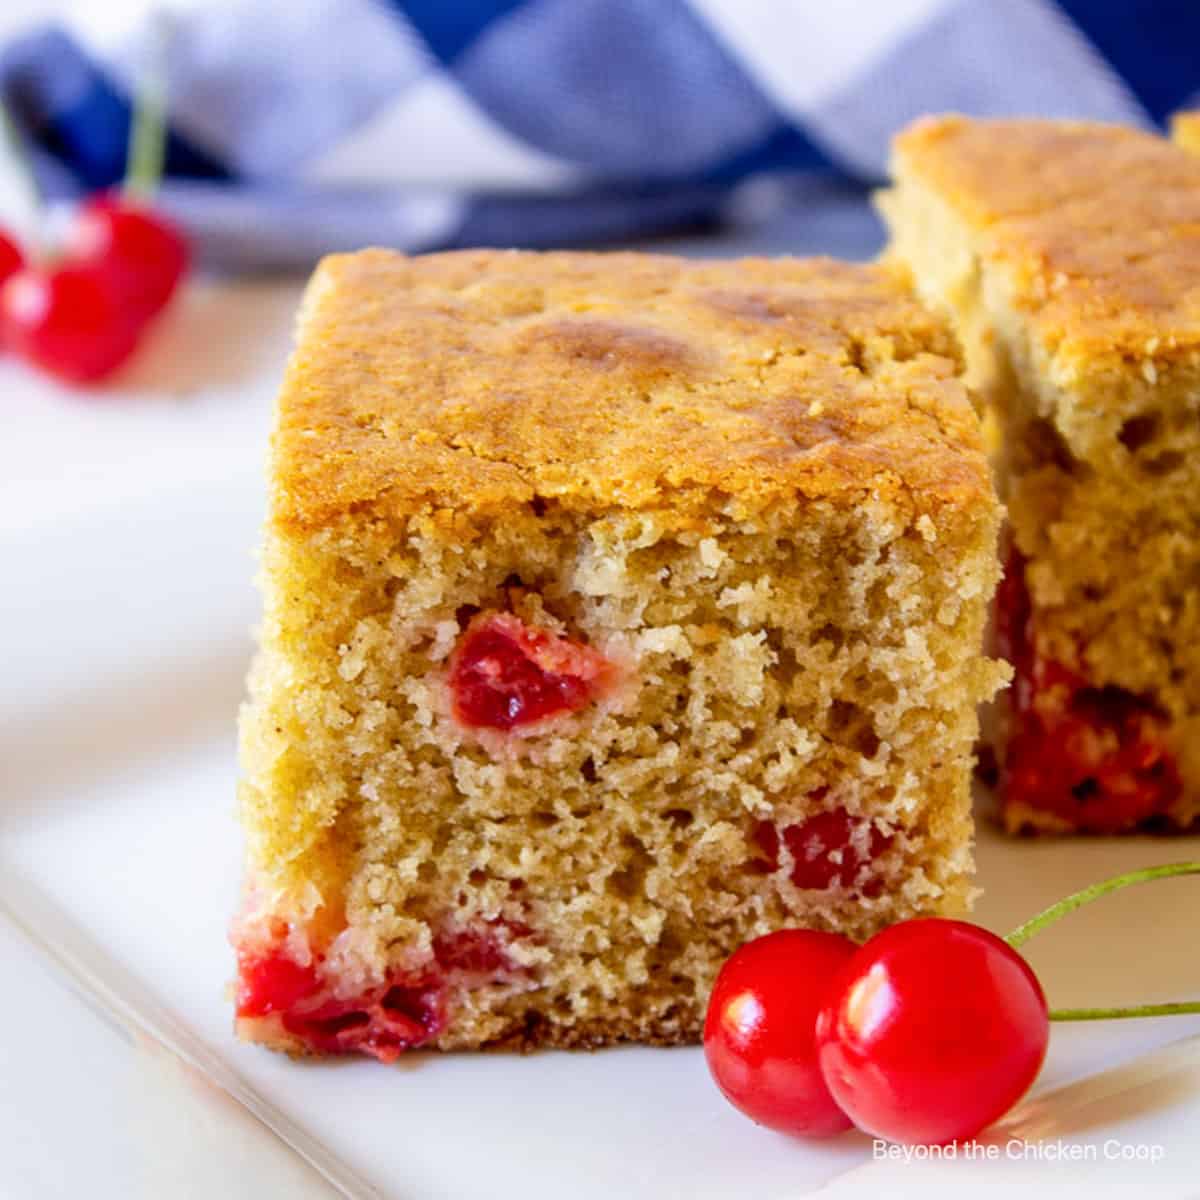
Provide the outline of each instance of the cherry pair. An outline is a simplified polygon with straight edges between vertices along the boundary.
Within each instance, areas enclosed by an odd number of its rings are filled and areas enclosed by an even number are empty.
[[[105,193],[88,200],[75,215],[56,260],[43,266],[29,263],[17,243],[0,232],[0,338],[7,349],[56,376],[78,384],[96,381],[112,372],[132,354],[146,325],[166,306],[187,271],[189,257],[186,242],[173,225],[149,207],[116,193]]]
[[[860,948],[842,935],[806,930],[784,930],[752,941],[733,955],[720,974],[709,1007],[704,1043],[711,1071],[727,1098],[759,1123],[790,1133],[825,1137],[856,1126],[872,1135],[900,1142],[939,1143],[972,1136],[1005,1112],[1033,1082],[1047,1049],[1048,1010],[1040,985],[1024,960],[993,934],[964,922],[931,918],[904,922],[888,928]]]
[[[704,1032],[705,1052],[711,1073],[727,1099],[760,1124],[795,1135],[830,1136],[855,1126],[874,1136],[898,1142],[933,1145],[971,1138],[1006,1113],[1033,1083],[1047,1051],[1050,1021],[1157,1015],[1200,1011],[1200,1002],[1113,1009],[1050,1010],[1034,972],[1015,948],[1048,924],[1097,897],[1126,886],[1168,876],[1200,873],[1200,863],[1182,863],[1127,873],[1069,896],[1002,939],[976,925],[956,920],[926,917],[896,923],[859,946],[839,934],[802,930],[781,930],[745,944],[722,967],[710,1000]]]

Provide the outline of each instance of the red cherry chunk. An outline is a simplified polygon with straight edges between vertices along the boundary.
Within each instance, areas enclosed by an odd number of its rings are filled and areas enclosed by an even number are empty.
[[[997,936],[970,923],[927,917],[892,925],[865,943],[846,964],[817,1018],[816,1043],[822,1074],[835,1101],[860,1129],[877,1137],[909,1144],[940,1144],[974,1137],[1010,1109],[1032,1084],[1043,1062],[1049,1039],[1048,1011],[1042,988],[1026,961]]]
[[[92,270],[65,265],[45,272],[26,267],[12,276],[0,291],[0,331],[8,348],[52,374],[72,382],[83,383],[95,381],[112,372],[132,353],[136,344],[136,326],[130,323],[103,278]]]
[[[1112,834],[1144,825],[1167,812],[1182,793],[1182,780],[1166,739],[1166,722],[1150,702],[1118,687],[1093,687],[1079,673],[1039,653],[1031,603],[1025,580],[1025,562],[1015,551],[1010,557],[997,598],[997,643],[999,653],[1014,665],[1011,730],[999,781],[1001,804],[1025,806],[1054,814],[1075,830]]]
[[[286,1012],[301,1000],[317,991],[320,985],[315,964],[301,965],[283,953],[282,948],[274,948],[266,952],[240,951],[238,957],[237,1013],[238,1017],[260,1017],[275,1012]]]
[[[144,323],[164,308],[188,270],[189,254],[186,241],[171,222],[148,207],[113,194],[103,194],[93,198],[80,208],[64,240],[64,257],[75,265],[92,268],[103,276],[128,317],[133,323]]]
[[[506,730],[583,708],[609,685],[614,669],[608,659],[590,647],[529,626],[511,613],[491,612],[478,615],[463,634],[451,658],[449,680],[455,717],[465,725]]]
[[[473,975],[494,976],[523,969],[513,962],[508,952],[508,943],[512,939],[528,936],[532,931],[523,923],[502,918],[495,918],[484,923],[483,927],[440,932],[433,939],[434,955],[438,965],[446,971],[459,971]]]
[[[835,884],[848,888],[854,885],[861,867],[886,850],[893,840],[890,836],[882,833],[872,824],[866,838],[866,852],[860,847],[861,835],[855,837],[860,823],[842,808],[817,813],[797,824],[784,826],[783,840],[793,859],[790,878],[797,887],[821,891]],[[755,825],[754,838],[772,871],[777,868],[779,859],[779,833],[773,823],[764,821]],[[873,885],[869,882],[864,892]]]
[[[284,946],[290,927],[282,920],[271,923],[267,945],[256,942],[238,947],[237,1015],[246,1018],[261,1018],[276,1014],[284,1029],[310,1049],[319,1054],[367,1054],[389,1063],[404,1051],[433,1041],[448,1025],[449,985],[472,987],[525,969],[513,962],[509,954],[510,940],[531,934],[529,927],[518,921],[498,917],[473,926],[440,933],[434,938],[434,963],[414,972],[396,972],[383,982],[348,996],[338,991],[335,979],[322,972],[319,953],[310,965],[298,964]]]
[[[830,1136],[851,1128],[851,1121],[838,1106],[825,1083],[819,1067],[815,1037],[816,1018],[831,985],[856,951],[854,943],[840,935],[816,931],[784,930],[752,940],[735,952],[720,971],[709,1002],[704,1030],[704,1049],[709,1070],[721,1091],[734,1106],[760,1124],[790,1134],[815,1137]]]
[[[390,1064],[404,1051],[427,1043],[439,1035],[446,1023],[443,991],[435,977],[410,978],[399,976],[382,986],[350,999],[332,997],[314,1008],[302,1006],[283,1013],[282,1021],[285,1029],[318,1053],[329,1054],[364,1053]]]

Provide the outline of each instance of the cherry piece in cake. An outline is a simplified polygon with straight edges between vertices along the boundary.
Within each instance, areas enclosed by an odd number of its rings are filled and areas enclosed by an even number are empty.
[[[366,1053],[385,1063],[393,1062],[403,1051],[416,1048],[434,1039],[446,1024],[444,990],[435,978],[397,978],[365,994],[347,999],[332,996],[314,1010],[298,1007],[283,1015],[283,1028],[312,1052],[319,1054]]]
[[[449,677],[455,717],[466,725],[506,730],[581,709],[595,697],[612,675],[612,666],[605,657],[590,647],[529,626],[510,613],[491,612],[478,615],[466,630],[452,658]]]
[[[257,1017],[288,1010],[299,1001],[317,991],[320,987],[315,965],[301,965],[285,954],[280,947],[265,952],[245,951],[239,953],[237,999],[237,1013],[239,1017]]]
[[[1022,556],[1012,553],[997,598],[997,651],[1014,665],[1014,679],[1009,702],[1009,729],[999,784],[1001,800],[1010,824],[1019,824],[1022,812],[1046,813],[1068,830],[1097,833],[1117,833],[1143,826],[1163,817],[1178,799],[1182,788],[1178,768],[1165,740],[1166,723],[1151,703],[1119,687],[1092,687],[1081,674],[1039,653]]]
[[[868,852],[865,856],[856,844],[857,821],[841,808],[815,814],[799,823],[784,826],[781,834],[793,861],[789,877],[798,888],[822,890],[834,885],[849,889],[854,885],[863,866],[887,849],[893,839],[872,825],[868,837]],[[754,838],[772,870],[777,869],[779,858],[779,833],[774,823],[764,821],[755,825]],[[870,883],[863,891],[870,891]]]
[[[291,955],[286,939],[291,935],[286,926],[272,928],[273,942],[240,946],[238,954],[237,1015],[239,1019],[273,1018],[292,1039],[295,1047],[314,1054],[364,1053],[388,1063],[405,1050],[417,1048],[435,1039],[444,1030],[451,1015],[453,985],[473,988],[492,982],[524,978],[523,969],[508,953],[512,940],[530,936],[530,928],[519,922],[496,918],[480,926],[445,930],[433,937],[433,960],[421,969],[391,972],[383,981],[348,994],[339,990],[325,954],[313,948],[312,930],[308,931],[309,962],[301,965]]]

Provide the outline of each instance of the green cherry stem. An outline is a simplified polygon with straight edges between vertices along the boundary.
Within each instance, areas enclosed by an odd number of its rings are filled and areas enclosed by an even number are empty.
[[[1103,896],[1130,886],[1169,877],[1200,874],[1200,862],[1181,862],[1131,871],[1092,885],[1062,899],[1013,930],[1004,940],[1015,950],[1040,931],[1077,909]],[[1200,1000],[1184,1002],[1102,1008],[1051,1009],[1049,1016],[1052,1021],[1084,1021],[1200,1013]]]
[[[23,210],[22,217],[30,227],[26,230],[29,241],[35,249],[40,250],[44,241],[44,206],[40,188],[33,167],[29,150],[24,138],[7,106],[0,102],[0,139],[12,165],[20,193],[19,202]]]
[[[1135,1006],[1124,1006],[1105,1008],[1071,1008],[1049,1010],[1049,1020],[1062,1022],[1103,1020],[1191,1014],[1200,1014],[1200,1000]]]
[[[165,14],[160,13],[151,30],[151,43],[147,66],[135,91],[126,160],[126,170],[122,188],[125,195],[148,202],[156,191],[163,175],[166,149],[166,91],[167,61],[172,31]]]
[[[1071,912],[1103,896],[1130,886],[1169,877],[1200,874],[1200,862],[1184,862],[1140,869],[1125,873],[1089,886],[1060,900],[1024,923],[1007,935],[1004,940],[1014,949],[1018,948],[1040,931]]]

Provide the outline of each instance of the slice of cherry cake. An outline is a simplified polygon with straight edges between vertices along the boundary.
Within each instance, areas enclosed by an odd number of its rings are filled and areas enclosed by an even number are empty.
[[[998,480],[1011,517],[1013,543],[996,617],[1001,652],[1016,668],[1000,732],[1000,795],[1008,828],[1113,833],[1145,828],[1182,829],[1200,819],[1200,160],[1154,135],[1113,126],[1036,120],[980,121],[948,117],[919,121],[895,143],[896,187],[881,200],[893,234],[893,252],[910,265],[927,300],[952,312],[966,349],[970,377],[980,388],[999,436]]]
[[[277,412],[264,562],[265,622],[243,723],[242,810],[249,851],[246,899],[234,929],[241,1035],[293,1052],[365,1052],[387,1061],[408,1047],[688,1041],[699,1036],[707,994],[721,961],[746,938],[789,923],[865,936],[896,918],[960,908],[969,894],[971,826],[967,796],[978,701],[994,692],[1003,669],[980,656],[985,611],[996,583],[998,510],[952,334],[917,303],[893,269],[818,261],[691,262],[653,256],[468,252],[418,258],[373,251],[325,260],[312,282]]]

